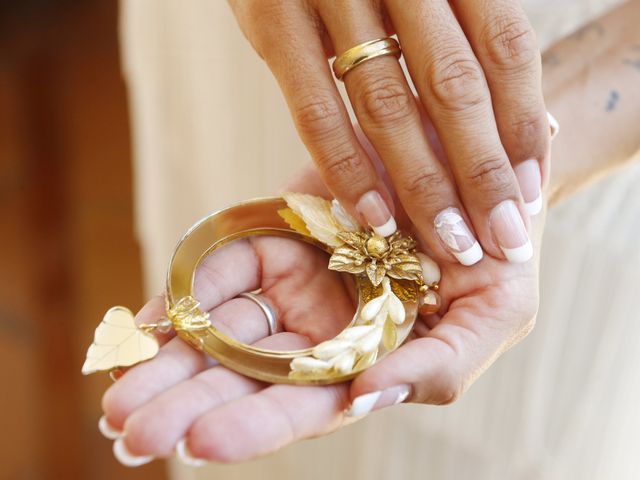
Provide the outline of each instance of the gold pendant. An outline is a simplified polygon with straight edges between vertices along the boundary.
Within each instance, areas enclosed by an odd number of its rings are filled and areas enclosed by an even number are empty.
[[[322,198],[298,193],[288,193],[280,197],[250,200],[212,214],[192,226],[177,245],[169,265],[167,280],[167,321],[181,339],[233,370],[253,378],[273,383],[308,384],[328,384],[347,380],[379,361],[403,343],[410,333],[418,313],[421,295],[438,289],[437,283],[426,285],[423,280],[421,263],[416,251],[416,241],[398,232],[386,238],[380,237],[358,226],[357,222],[336,204]],[[297,239],[314,245],[331,254],[329,269],[356,275],[359,300],[358,308],[350,324],[336,337],[311,348],[288,351],[274,351],[243,344],[227,336],[212,325],[206,312],[201,311],[193,290],[195,270],[206,256],[231,241],[254,235],[274,235]],[[158,344],[150,331],[168,326],[161,323],[136,327],[132,313],[123,307],[115,307],[107,313],[97,330],[82,370],[84,374],[130,366],[153,357],[158,353]]]

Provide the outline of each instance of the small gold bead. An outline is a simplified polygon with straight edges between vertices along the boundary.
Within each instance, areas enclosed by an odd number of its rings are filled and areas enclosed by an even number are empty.
[[[366,242],[366,249],[368,254],[376,258],[381,258],[389,249],[389,245],[388,241],[384,238],[377,235],[372,235]]]
[[[418,310],[420,315],[427,315],[432,314],[438,312],[441,306],[441,299],[439,294],[434,291],[429,290],[420,299],[419,304],[419,308]]]

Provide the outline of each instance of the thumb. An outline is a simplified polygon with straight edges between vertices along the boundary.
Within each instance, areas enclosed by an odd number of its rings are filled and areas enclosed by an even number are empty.
[[[407,401],[438,405],[445,405],[454,402],[491,364],[506,348],[512,335],[495,328],[495,319],[492,328],[476,316],[450,310],[440,323],[424,337],[412,340],[369,369],[360,374],[351,384],[350,393],[352,404],[345,414],[349,417],[361,417],[379,409]],[[472,330],[464,325],[472,324],[476,327],[484,323],[485,328]],[[472,323],[461,316],[474,317]]]

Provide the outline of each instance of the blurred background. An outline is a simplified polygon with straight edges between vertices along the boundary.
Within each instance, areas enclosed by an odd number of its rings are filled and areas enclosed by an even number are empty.
[[[111,454],[111,443],[100,435],[96,427],[100,412],[100,396],[110,381],[106,376],[81,377],[80,370],[94,327],[109,306],[119,303],[136,308],[143,304],[139,252],[133,233],[131,161],[126,93],[121,74],[118,41],[118,4],[112,0],[1,0],[0,7],[0,337],[1,390],[0,479],[111,479],[166,478],[162,461],[135,470],[122,467]]]
[[[230,202],[269,193],[308,159],[273,76],[244,39],[223,0],[89,0],[0,0],[0,364],[4,365],[0,377],[0,480],[100,479],[166,479],[165,462],[157,461],[136,469],[123,468],[112,456],[111,443],[97,432],[101,395],[111,382],[105,374],[82,378],[80,369],[95,327],[108,307],[119,304],[137,310],[148,296],[161,290],[168,258],[178,237],[199,217]],[[537,328],[520,347],[507,353],[458,403],[446,409],[404,408],[376,416],[329,437],[297,444],[271,457],[235,467],[210,466],[197,473],[168,461],[175,478],[281,478],[307,478],[306,473],[349,472],[349,478],[422,478],[427,471],[441,472],[440,478],[638,479],[637,460],[627,453],[637,446],[640,429],[637,338],[640,334],[636,303],[631,287],[638,284],[637,237],[627,225],[637,225],[639,166],[557,207],[548,221],[542,267],[543,304]],[[544,48],[621,0],[525,1]],[[390,434],[398,454],[372,457],[371,452],[386,451],[383,431]]]

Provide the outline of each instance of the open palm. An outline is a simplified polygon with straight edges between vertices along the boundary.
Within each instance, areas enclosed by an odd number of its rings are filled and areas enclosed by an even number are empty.
[[[131,465],[142,464],[154,457],[172,456],[177,444],[184,455],[186,444],[193,457],[225,462],[241,461],[268,453],[298,440],[328,433],[346,423],[345,410],[360,396],[379,391],[376,407],[392,404],[398,397],[384,394],[408,387],[408,401],[443,405],[454,401],[497,357],[531,330],[537,309],[537,267],[534,261],[523,264],[512,264],[487,256],[471,269],[452,262],[441,265],[442,315],[433,315],[417,320],[412,336],[404,345],[351,382],[327,386],[269,385],[238,374],[214,362],[176,337],[161,336],[162,348],[156,358],[128,370],[106,393],[103,400],[106,422],[116,440],[115,450],[120,460]],[[216,328],[241,341],[275,349],[303,348],[335,336],[351,320],[357,299],[340,275],[327,269],[328,256],[315,248],[292,240],[268,237],[254,238],[234,242],[207,258],[196,275],[195,292]],[[256,304],[236,295],[259,288],[273,306],[284,331],[269,337],[264,315]],[[292,190],[328,196],[315,173],[308,169],[288,186]],[[164,298],[158,297],[149,301],[137,316],[138,323],[152,323],[164,314]],[[533,221],[533,238],[539,241],[543,219]]]

